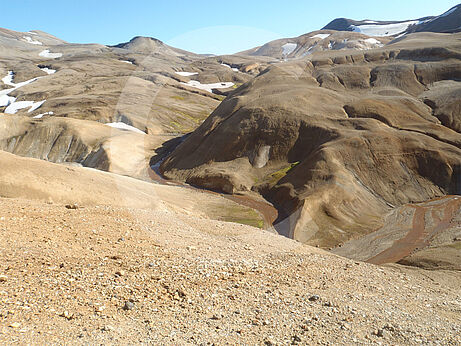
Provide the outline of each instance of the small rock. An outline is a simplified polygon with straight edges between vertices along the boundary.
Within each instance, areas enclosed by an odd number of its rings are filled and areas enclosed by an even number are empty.
[[[114,275],[119,276],[124,276],[126,274],[124,270],[120,270],[114,273],[116,274]]]
[[[187,246],[187,248],[186,249],[190,251],[195,250],[196,250],[198,249],[194,246]]]
[[[126,311],[134,309],[134,305],[135,306],[133,302],[129,301],[126,301],[123,307],[123,310],[127,310]]]
[[[65,317],[66,319],[71,320],[73,318],[73,314],[72,314],[67,311],[65,311],[60,314],[61,317]]]
[[[20,327],[21,326],[20,323],[16,322],[14,322],[12,323],[8,326],[14,329],[16,329]]]
[[[319,300],[321,298],[317,295],[313,295],[309,297],[308,300],[312,302],[315,301]]]
[[[0,282],[3,282],[7,281],[8,277],[5,275],[0,275]]]
[[[292,344],[296,344],[300,342],[301,342],[301,338],[299,336],[295,335],[292,337]]]
[[[68,204],[64,206],[68,209],[72,209],[74,210],[79,208],[79,207],[78,205],[74,203],[75,204]]]
[[[220,320],[221,318],[221,317],[217,315],[214,315],[210,318],[213,320]]]
[[[374,334],[375,335],[378,337],[382,337],[380,338],[384,337],[384,329],[379,329],[375,331]]]
[[[114,327],[110,325],[107,325],[103,327],[102,330],[105,331],[115,331],[115,328]]]

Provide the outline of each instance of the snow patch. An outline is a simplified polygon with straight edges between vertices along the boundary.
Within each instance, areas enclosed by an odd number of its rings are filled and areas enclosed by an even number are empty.
[[[296,49],[298,45],[295,43],[287,43],[282,46],[282,55],[285,57],[291,54]]]
[[[48,115],[52,115],[55,113],[51,111],[43,113],[37,115],[32,118],[35,119],[41,119],[43,116]]]
[[[122,122],[114,122],[112,123],[106,123],[105,125],[122,130],[130,131],[142,134],[146,134],[146,133],[133,126],[127,124]]]
[[[0,90],[0,107],[8,107],[5,109],[5,113],[10,114],[15,114],[18,110],[26,108],[30,108],[29,113],[39,108],[45,101],[33,102],[35,101],[20,101],[16,102],[16,98],[14,97],[8,96],[8,94],[17,89],[23,86],[31,83],[37,80],[39,78],[34,78],[30,80],[24,82],[18,83],[13,83],[14,73],[13,71],[8,71],[8,75],[1,79],[7,85],[13,86],[13,88],[2,90]]]
[[[3,83],[10,86],[15,86],[15,84],[13,82],[14,75],[13,71],[8,71],[8,72],[7,76],[3,77],[2,80]]]
[[[133,65],[134,65],[133,62],[125,60],[120,60],[121,62],[126,63]]]
[[[14,73],[13,71],[8,71],[8,72],[7,76],[3,77],[2,80],[4,84],[15,87],[13,88],[0,91],[0,95],[8,94],[14,90],[31,83],[37,80],[37,78],[34,78],[23,82],[17,83],[13,83]]]
[[[364,41],[370,44],[377,45],[382,45],[382,41],[381,43],[380,41],[373,38],[367,38],[369,39],[365,39]]]
[[[324,39],[328,38],[331,35],[329,34],[316,34],[316,35],[309,37],[312,38],[319,38],[323,40]]]
[[[239,72],[239,69],[235,68],[233,68],[229,65],[224,63],[221,63],[222,66],[229,68],[233,71],[235,72]]]
[[[369,36],[391,36],[399,34],[407,30],[410,25],[418,24],[420,21],[407,21],[409,22],[395,23],[397,24],[375,25],[372,24],[368,25],[357,25],[359,26],[351,25],[350,28],[355,32],[359,32]]]
[[[181,76],[187,77],[195,75],[199,75],[198,74],[197,72],[174,72],[177,74]]]
[[[33,38],[29,36],[23,36],[23,40],[24,38],[28,44],[29,43],[35,45],[42,45],[42,42],[35,40],[31,39]]]
[[[207,91],[211,93],[213,89],[225,89],[234,86],[234,83],[230,82],[225,82],[206,84],[202,84],[198,81],[192,80],[186,83],[181,82],[180,84],[181,84],[198,89]]]
[[[50,50],[46,49],[48,50],[43,50],[43,51],[39,53],[39,56],[47,58],[51,58],[54,59],[62,57],[63,54],[61,53],[51,53]]]
[[[39,68],[44,72],[45,72],[50,75],[50,74],[54,74],[56,71],[56,70],[48,68],[49,67],[45,67],[43,68]]]
[[[6,107],[10,105],[10,104],[15,102],[16,99],[17,98],[6,95],[0,95],[0,107]]]
[[[37,101],[39,102],[30,101],[20,101],[11,103],[5,110],[5,113],[10,114],[14,114],[19,110],[27,108],[31,108],[28,111],[29,113],[39,108],[46,100],[42,101]]]

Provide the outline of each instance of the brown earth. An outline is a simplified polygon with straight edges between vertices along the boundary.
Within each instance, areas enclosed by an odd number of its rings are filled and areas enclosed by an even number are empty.
[[[457,344],[461,342],[459,272],[429,272],[397,266],[383,268],[338,257],[277,235],[246,226],[213,221],[170,211],[108,206],[81,206],[77,209],[68,209],[62,204],[1,198],[0,203],[0,247],[3,261],[0,265],[0,342],[28,344],[56,343],[75,344],[101,343],[224,344],[336,344],[377,343],[414,345],[422,343]]]
[[[352,240],[333,250],[336,254],[350,258],[377,264],[396,263],[419,266],[429,269],[440,269],[461,270],[459,241],[461,240],[461,201],[459,196],[448,196],[421,203],[405,205],[392,211],[386,218],[383,227],[359,239]]]
[[[279,233],[303,242],[328,248],[365,235],[383,226],[384,218],[391,210],[405,204],[425,201],[448,194],[460,194],[461,136],[456,127],[459,119],[457,90],[461,71],[459,34],[424,34],[410,34],[379,49],[362,52],[345,51],[321,52],[305,59],[278,64],[267,69],[254,79],[233,92],[194,133],[189,136],[163,163],[160,169],[169,178],[231,193],[259,193],[275,205],[279,212],[276,227]]]

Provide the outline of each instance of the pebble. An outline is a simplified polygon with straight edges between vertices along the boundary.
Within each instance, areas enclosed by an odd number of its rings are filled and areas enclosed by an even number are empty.
[[[16,329],[20,327],[21,325],[21,324],[17,322],[14,322],[12,323],[8,326],[14,329]]]
[[[114,327],[110,325],[107,325],[103,327],[102,330],[105,331],[115,331],[115,328]]]
[[[319,300],[321,298],[317,295],[313,295],[309,297],[308,300],[312,302],[315,301]]]
[[[119,276],[124,276],[126,274],[124,270],[120,270],[114,273],[116,274],[114,275]]]
[[[5,275],[0,275],[0,282],[3,282],[7,281],[8,277]]]
[[[127,310],[126,311],[134,309],[134,305],[135,306],[133,302],[129,301],[126,301],[123,307],[123,310]]]

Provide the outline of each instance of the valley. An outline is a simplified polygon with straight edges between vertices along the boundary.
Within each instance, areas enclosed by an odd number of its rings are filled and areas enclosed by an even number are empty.
[[[115,45],[70,43],[40,30],[22,32],[0,28],[0,276],[0,342],[7,344],[96,344],[158,343],[163,344],[460,344],[461,323],[461,30],[461,4],[438,15],[400,21],[356,20],[338,17],[320,30],[276,40],[230,55],[198,54],[170,46],[155,38],[139,36]]]

